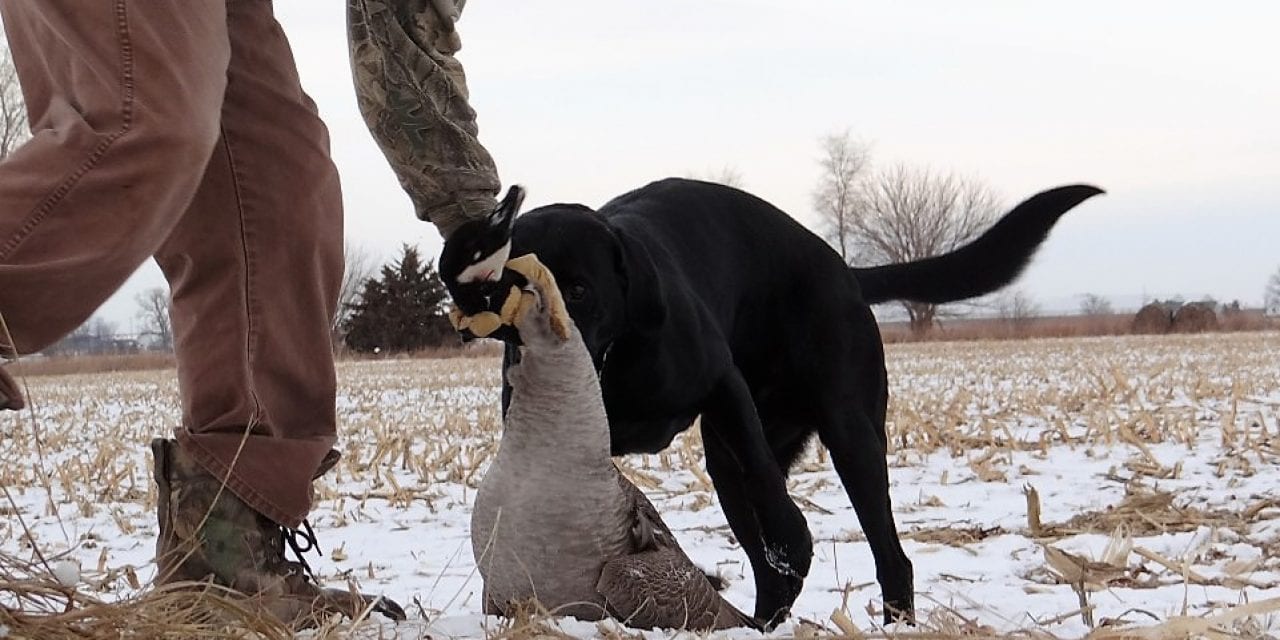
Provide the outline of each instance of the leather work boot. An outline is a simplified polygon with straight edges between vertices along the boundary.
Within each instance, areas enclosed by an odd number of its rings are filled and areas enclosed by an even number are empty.
[[[3,366],[0,366],[0,410],[19,410],[25,407],[24,399],[18,384],[6,370]],[[4,348],[0,345],[0,349]]]
[[[389,599],[364,595],[352,591],[318,587],[304,561],[290,561],[285,558],[286,542],[297,553],[311,549],[315,543],[308,524],[305,532],[287,530],[258,513],[222,485],[221,480],[203,470],[173,439],[154,439],[151,444],[155,462],[155,477],[158,487],[157,585],[209,580],[255,599],[256,603],[291,628],[315,627],[332,613],[354,618],[372,606],[372,610],[398,621],[407,618],[402,608]],[[327,472],[340,459],[337,451],[330,451],[315,477]],[[304,539],[302,547],[295,541],[298,536]]]

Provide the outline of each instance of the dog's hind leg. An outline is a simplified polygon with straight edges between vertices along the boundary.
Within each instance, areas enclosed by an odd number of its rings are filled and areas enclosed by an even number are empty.
[[[738,373],[734,371],[713,396],[702,417],[702,428],[708,468],[731,528],[748,555],[757,587],[756,618],[770,627],[785,619],[800,591],[812,561],[812,541],[803,515],[787,493],[784,471],[775,460],[766,440],[750,394]]]
[[[874,421],[870,410],[883,405],[883,401],[873,400],[869,403],[835,403],[825,410],[826,415],[819,429],[820,440],[830,452],[833,463],[851,501],[872,551],[885,606],[884,618],[885,624],[900,620],[913,621],[913,567],[901,546],[894,522],[890,498],[882,411],[877,411],[878,422]],[[878,392],[883,394],[883,380]]]

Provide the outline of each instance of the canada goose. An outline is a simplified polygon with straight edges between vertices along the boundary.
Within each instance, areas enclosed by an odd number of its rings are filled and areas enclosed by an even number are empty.
[[[565,309],[551,273],[530,255],[506,264],[509,275],[528,282],[524,287],[507,288],[511,297],[492,303],[505,309],[501,319],[512,324],[522,343],[522,362],[507,373],[513,394],[499,449],[481,484],[471,516],[472,549],[484,584],[485,613],[507,615],[513,607],[533,599],[550,611],[591,621],[611,616],[632,627],[704,630],[761,626],[721,597],[708,577],[685,554],[646,496],[621,474],[611,459],[609,428],[592,359]]]

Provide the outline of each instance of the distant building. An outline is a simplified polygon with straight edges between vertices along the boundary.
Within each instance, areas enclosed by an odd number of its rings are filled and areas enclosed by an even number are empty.
[[[72,334],[41,352],[48,355],[70,356],[135,354],[141,352],[141,346],[138,340],[126,337],[82,335]]]

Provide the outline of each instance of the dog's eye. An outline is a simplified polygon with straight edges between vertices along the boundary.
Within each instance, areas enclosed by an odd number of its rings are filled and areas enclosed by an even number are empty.
[[[568,288],[567,293],[568,299],[572,301],[580,301],[586,297],[586,287],[581,284],[573,284]]]
[[[482,252],[480,251],[476,251],[473,256],[473,261],[478,261],[481,257],[482,256]]]

